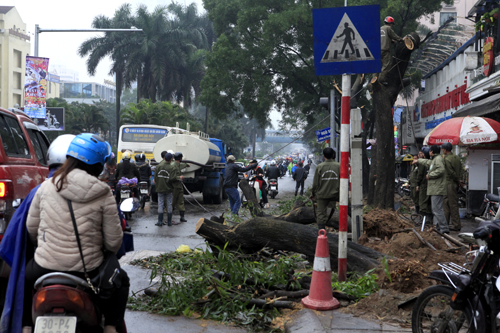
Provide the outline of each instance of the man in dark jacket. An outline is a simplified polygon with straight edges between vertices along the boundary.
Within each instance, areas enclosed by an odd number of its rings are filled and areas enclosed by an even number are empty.
[[[266,177],[269,179],[278,179],[280,175],[280,171],[278,167],[276,166],[276,162],[273,160],[270,165],[267,171],[266,172]]]
[[[457,231],[461,231],[461,223],[459,214],[458,199],[458,189],[461,180],[463,167],[459,156],[458,156],[452,152],[452,146],[450,142],[442,144],[441,146],[443,153],[446,171],[447,193],[444,197],[444,210],[446,219],[449,224],[450,230]]]
[[[241,201],[237,187],[238,187],[238,172],[245,172],[254,169],[259,165],[255,164],[252,164],[246,167],[242,167],[234,163],[236,158],[232,155],[229,155],[226,160],[227,164],[225,169],[225,173],[223,186],[226,193],[229,199],[231,211],[233,214],[238,215],[239,209],[241,205]]]
[[[145,154],[141,153],[142,154],[136,154],[135,158],[136,164],[137,167],[140,175],[140,177],[139,181],[142,182],[147,182],[149,186],[150,184],[150,180],[152,173],[150,165],[146,162],[146,158]]]
[[[307,179],[307,174],[305,170],[302,166],[303,166],[303,162],[299,162],[298,165],[293,174],[293,178],[296,182],[295,195],[296,197],[300,186],[300,195],[302,196],[304,192],[304,184],[306,177]]]

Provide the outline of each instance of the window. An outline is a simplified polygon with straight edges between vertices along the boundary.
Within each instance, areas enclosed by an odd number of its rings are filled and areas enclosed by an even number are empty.
[[[441,12],[440,15],[440,25],[442,25],[447,21],[449,17],[453,17],[455,19],[450,23],[455,24],[456,24],[456,22],[457,12]]]
[[[83,87],[83,96],[86,97],[91,97],[92,95],[92,85],[90,84],[84,84]]]
[[[13,56],[14,66],[18,68],[22,68],[22,52],[14,49],[13,52]]]
[[[8,156],[26,158],[31,158],[26,139],[17,120],[8,116],[0,117],[0,135],[4,149],[7,155]]]
[[[13,72],[13,88],[16,89],[22,89],[22,83],[25,83],[21,81],[21,73],[19,72]]]
[[[80,96],[81,94],[82,85],[78,83],[68,83],[64,84],[63,98],[75,98]]]

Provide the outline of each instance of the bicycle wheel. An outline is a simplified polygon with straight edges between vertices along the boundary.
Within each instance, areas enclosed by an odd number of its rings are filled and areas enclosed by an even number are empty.
[[[463,311],[455,310],[450,307],[451,296],[453,295],[454,289],[448,286],[439,285],[426,288],[418,298],[414,306],[412,313],[412,333],[447,333],[470,332],[475,332],[472,327],[469,331],[469,326],[472,316],[468,307]]]

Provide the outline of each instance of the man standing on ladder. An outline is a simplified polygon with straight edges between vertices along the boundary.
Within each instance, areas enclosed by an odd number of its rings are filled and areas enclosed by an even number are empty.
[[[404,40],[398,36],[393,30],[392,27],[395,23],[394,17],[388,16],[384,19],[385,25],[381,27],[381,56],[382,66],[381,73],[385,72],[388,68],[391,62],[391,45],[395,42],[400,42]],[[383,84],[387,84],[384,77]]]

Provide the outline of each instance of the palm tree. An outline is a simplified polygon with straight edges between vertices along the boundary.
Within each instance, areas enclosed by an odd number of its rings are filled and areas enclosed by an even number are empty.
[[[126,66],[126,60],[131,50],[132,46],[129,42],[130,38],[130,33],[122,32],[106,32],[104,36],[90,38],[81,44],[78,53],[82,58],[88,55],[87,64],[88,73],[93,76],[99,63],[107,56],[111,56],[113,63],[112,67],[109,73],[111,75],[116,75],[116,100],[117,130],[119,118],[121,93],[124,85],[123,77]],[[131,14],[131,8],[130,4],[124,4],[116,11],[112,19],[102,15],[95,17],[92,23],[93,28],[107,29],[116,28],[129,28],[134,25],[134,20]],[[116,134],[118,138],[118,129]]]

